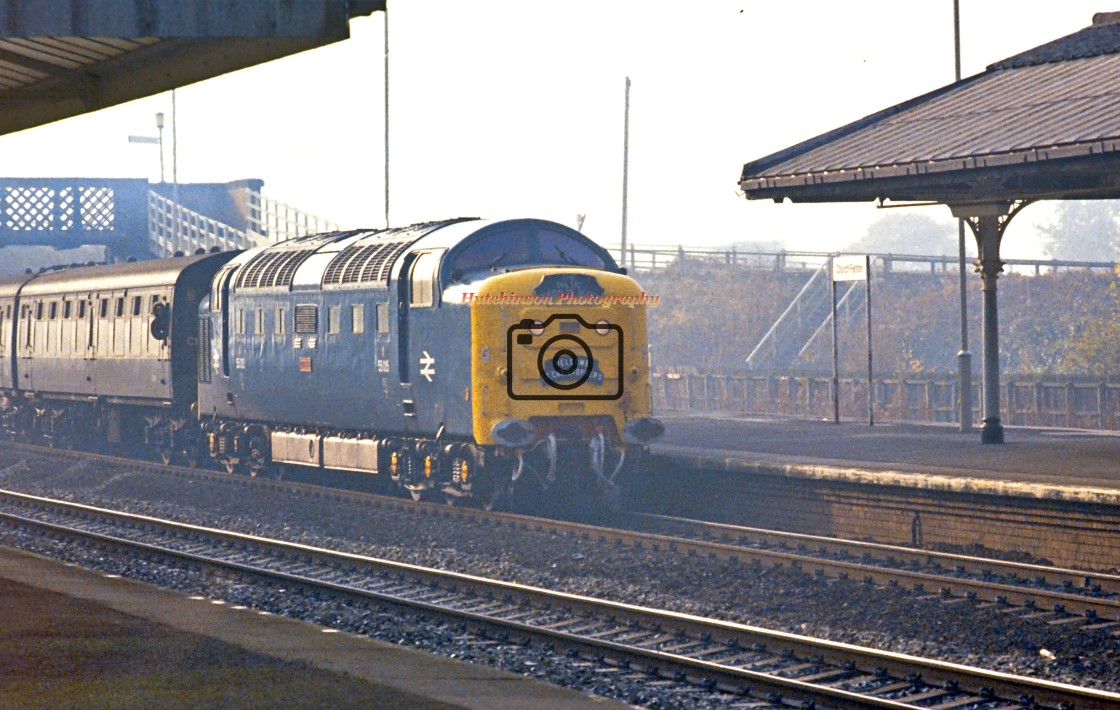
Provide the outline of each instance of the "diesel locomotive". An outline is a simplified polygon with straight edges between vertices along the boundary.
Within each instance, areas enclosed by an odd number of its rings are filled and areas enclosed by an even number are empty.
[[[231,472],[279,474],[291,467],[325,478],[338,471],[401,488],[415,498],[474,499],[486,507],[505,497],[567,501],[615,499],[622,482],[662,427],[651,415],[647,315],[650,299],[605,250],[575,230],[537,218],[491,221],[471,218],[427,223],[392,229],[343,231],[306,236],[255,249],[118,265],[80,267],[0,280],[0,420],[9,434],[97,446],[141,447],[166,460],[210,458]]]

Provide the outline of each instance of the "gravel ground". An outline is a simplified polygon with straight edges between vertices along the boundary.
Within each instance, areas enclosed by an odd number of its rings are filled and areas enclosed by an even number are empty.
[[[822,581],[793,570],[756,568],[733,563],[685,558],[535,532],[492,528],[412,513],[377,510],[340,502],[297,498],[270,492],[249,494],[223,484],[169,480],[130,471],[107,473],[93,465],[27,466],[0,455],[0,487],[365,554],[722,619],[1073,684],[1120,691],[1120,640],[1103,632],[1071,630],[1030,621],[968,603],[947,604],[900,590],[880,590],[852,581]],[[573,669],[570,661],[537,651],[525,651],[405,619],[294,599],[279,591],[266,592],[219,580],[199,581],[179,572],[128,569],[126,573],[283,613],[298,611],[320,623],[334,622],[384,638],[588,689],[648,707],[697,707],[699,698],[660,693],[648,683],[632,682],[590,664]],[[719,706],[731,700],[708,697],[700,705]]]

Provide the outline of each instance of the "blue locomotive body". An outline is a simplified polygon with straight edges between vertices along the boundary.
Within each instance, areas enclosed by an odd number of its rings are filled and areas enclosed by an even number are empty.
[[[477,497],[486,505],[521,488],[548,495],[556,489],[611,491],[625,462],[661,431],[650,415],[645,305],[635,282],[622,274],[609,254],[577,231],[548,221],[457,219],[386,230],[347,231],[305,236],[236,254],[214,254],[137,264],[67,269],[30,278],[0,279],[0,409],[8,430],[61,438],[92,412],[109,422],[93,438],[103,441],[141,440],[165,459],[181,455],[192,461],[208,455],[232,472],[258,473],[286,466],[357,472],[407,490],[414,496]],[[583,388],[573,395],[567,378],[584,367]],[[569,345],[556,353],[545,351],[552,341]],[[33,402],[52,401],[49,415]]]

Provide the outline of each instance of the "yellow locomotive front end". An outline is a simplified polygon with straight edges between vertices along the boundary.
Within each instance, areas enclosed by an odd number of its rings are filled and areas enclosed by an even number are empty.
[[[616,496],[624,465],[661,433],[662,426],[652,418],[646,309],[657,302],[632,279],[622,274],[587,269],[554,267],[519,270],[487,278],[468,298],[471,308],[473,426],[475,441],[511,470],[512,484],[560,492],[560,497],[580,496],[589,490]]]

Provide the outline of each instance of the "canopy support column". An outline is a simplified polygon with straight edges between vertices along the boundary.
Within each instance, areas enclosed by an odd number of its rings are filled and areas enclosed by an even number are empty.
[[[976,237],[978,257],[976,268],[982,280],[982,313],[983,321],[982,344],[982,374],[983,404],[981,434],[981,444],[1003,444],[1004,434],[1000,416],[1000,381],[997,281],[1005,263],[1000,259],[1000,247],[1003,235],[1010,220],[1028,201],[953,205],[949,205],[954,216],[966,220]]]

